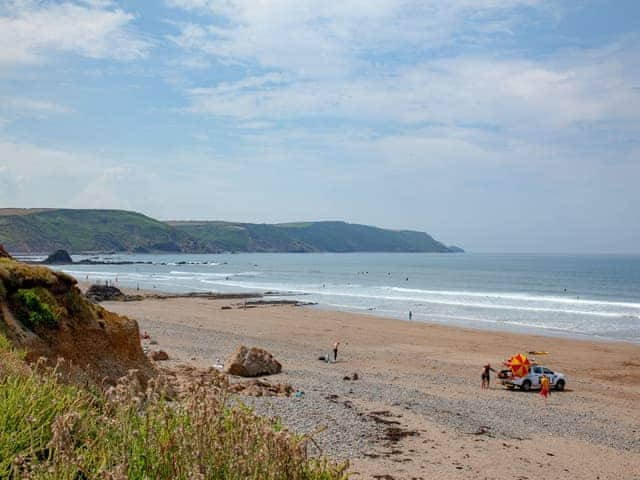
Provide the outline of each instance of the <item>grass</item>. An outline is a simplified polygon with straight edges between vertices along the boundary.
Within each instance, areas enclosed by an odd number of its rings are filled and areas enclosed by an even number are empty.
[[[137,388],[134,374],[106,392],[92,391],[60,382],[56,370],[44,368],[42,363],[30,368],[20,358],[19,353],[11,349],[7,340],[0,335],[0,478],[15,479],[183,479],[215,479],[331,480],[346,479],[345,465],[334,465],[322,459],[307,458],[306,452],[307,438],[294,436],[282,429],[280,423],[254,415],[250,409],[229,400],[222,381],[216,388],[202,383],[193,383],[182,400],[170,401],[165,398],[162,379],[152,380],[144,392]]]
[[[176,230],[165,223],[138,213],[118,210],[94,210],[52,209],[50,210],[36,210],[14,214],[0,215],[0,241],[9,251],[26,252],[51,252],[57,249],[64,249],[71,252],[94,251],[112,251],[133,250],[137,248],[153,249],[156,244],[165,244],[175,246],[190,246],[195,249],[192,239],[187,239],[183,233]]]

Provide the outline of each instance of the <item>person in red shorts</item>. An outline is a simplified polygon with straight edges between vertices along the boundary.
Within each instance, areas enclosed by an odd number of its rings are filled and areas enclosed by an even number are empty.
[[[541,388],[540,392],[541,396],[545,398],[545,401],[548,397],[550,392],[550,385],[549,378],[545,375],[543,375],[540,379]]]

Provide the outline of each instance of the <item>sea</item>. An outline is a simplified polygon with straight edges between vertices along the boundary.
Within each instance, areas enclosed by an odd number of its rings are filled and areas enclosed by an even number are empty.
[[[241,253],[204,255],[178,254],[122,254],[74,256],[74,260],[90,259],[107,262],[150,262],[143,264],[70,265],[57,267],[80,280],[113,284],[125,287],[180,293],[193,292],[276,292],[275,296],[317,304],[312,308],[329,309],[388,317],[407,321],[428,322],[475,328],[640,343],[640,255],[494,254],[467,253],[457,254],[389,253]]]

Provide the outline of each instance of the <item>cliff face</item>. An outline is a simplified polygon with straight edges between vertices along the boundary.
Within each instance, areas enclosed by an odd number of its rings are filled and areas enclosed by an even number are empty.
[[[76,280],[65,274],[53,271],[45,267],[26,265],[7,258],[0,258],[0,331],[17,347],[26,352],[26,360],[32,362],[46,356],[49,365],[54,365],[61,359],[65,359],[58,368],[64,373],[76,378],[100,384],[112,384],[131,369],[138,369],[140,380],[144,382],[154,374],[154,369],[142,350],[137,322],[110,312],[86,300],[76,285]]]

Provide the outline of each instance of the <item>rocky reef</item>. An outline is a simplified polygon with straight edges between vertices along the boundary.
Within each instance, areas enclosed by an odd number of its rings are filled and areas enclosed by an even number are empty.
[[[65,250],[59,249],[49,255],[42,263],[52,265],[57,265],[72,264],[73,262],[72,258],[69,253]]]

